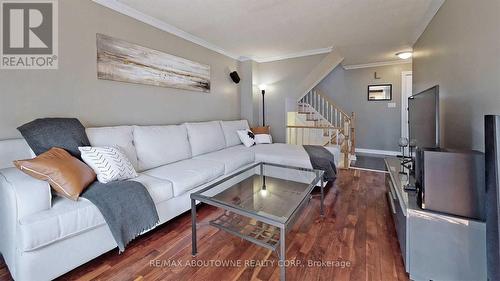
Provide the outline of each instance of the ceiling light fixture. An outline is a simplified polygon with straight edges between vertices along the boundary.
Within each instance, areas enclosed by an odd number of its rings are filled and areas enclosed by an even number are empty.
[[[402,52],[399,52],[395,54],[401,59],[408,59],[412,57],[412,52],[410,51],[406,51]]]

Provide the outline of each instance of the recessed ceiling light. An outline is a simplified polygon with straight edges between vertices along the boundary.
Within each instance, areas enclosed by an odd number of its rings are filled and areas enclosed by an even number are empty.
[[[402,59],[408,59],[412,57],[412,52],[410,51],[406,51],[402,52],[396,53],[397,56]]]

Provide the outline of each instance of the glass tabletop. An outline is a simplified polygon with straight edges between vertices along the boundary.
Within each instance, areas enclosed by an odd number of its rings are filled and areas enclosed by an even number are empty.
[[[314,187],[319,183],[324,172],[320,170],[298,168],[288,166],[264,163],[258,163],[236,174],[221,180],[191,195],[191,198],[207,203],[218,203],[219,205],[231,207],[241,211],[263,217],[281,223],[287,223],[294,213],[303,203]]]

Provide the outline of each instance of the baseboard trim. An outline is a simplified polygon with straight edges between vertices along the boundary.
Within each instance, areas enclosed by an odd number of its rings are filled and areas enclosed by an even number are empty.
[[[371,154],[389,155],[394,156],[401,154],[401,152],[397,151],[379,150],[371,149],[357,148],[356,147],[355,152]]]

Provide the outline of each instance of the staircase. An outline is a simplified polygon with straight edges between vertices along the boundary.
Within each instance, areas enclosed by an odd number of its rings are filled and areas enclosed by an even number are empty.
[[[332,100],[315,89],[313,89],[297,101],[297,108],[293,116],[288,115],[287,138],[287,142],[295,144],[309,144],[327,146],[338,146],[341,152],[342,158],[342,168],[349,168],[350,161],[355,159],[355,117],[354,113],[348,114],[337,106]]]

